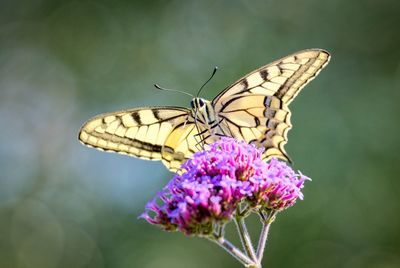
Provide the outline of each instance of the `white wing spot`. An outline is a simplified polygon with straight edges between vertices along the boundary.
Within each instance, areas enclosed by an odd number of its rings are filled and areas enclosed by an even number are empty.
[[[97,138],[93,136],[89,136],[87,140],[88,142],[89,143],[95,145],[96,145],[98,139]]]
[[[119,150],[124,152],[128,152],[129,151],[129,147],[127,145],[123,144],[119,144]]]
[[[80,139],[84,142],[86,142],[87,141],[89,136],[88,135],[85,131],[82,131],[80,134]]]
[[[247,77],[246,80],[248,84],[248,87],[251,88],[256,86],[259,85],[264,82],[264,80],[261,76],[259,72],[256,72]]]
[[[274,83],[270,82],[264,82],[266,83],[262,84],[263,87],[272,91],[275,92],[279,89],[281,85],[279,84]]]
[[[123,125],[128,128],[130,127],[134,127],[137,126],[137,122],[132,118],[131,114],[124,114],[121,118]]]
[[[139,113],[138,112],[142,124],[153,124],[159,121],[154,117],[152,110],[145,109],[147,110],[140,110]]]
[[[104,147],[108,146],[107,145],[107,141],[103,140],[104,139],[99,139],[97,142],[97,146]]]
[[[270,66],[272,67],[268,67],[267,70],[268,74],[267,78],[270,79],[274,77],[279,76],[281,74],[281,70],[276,66]]]
[[[164,143],[166,139],[170,133],[170,131],[172,127],[170,123],[164,122],[160,125],[158,136],[157,139],[156,144],[164,144]]]
[[[273,91],[269,92],[266,92],[266,90],[269,90],[262,87],[256,87],[250,90],[250,92],[254,94],[264,94],[268,93],[271,94],[275,93]]]
[[[135,139],[137,132],[138,132],[138,128],[136,127],[133,127],[129,128],[125,134],[126,137],[131,139]]]
[[[138,136],[138,139],[136,140],[145,141],[146,139],[148,127],[147,126],[144,126],[140,127],[137,134],[135,135]]]
[[[159,132],[159,124],[152,124],[154,125],[150,125],[148,130],[147,132],[146,139],[145,141],[152,144],[155,144],[157,139],[157,136]]]
[[[114,134],[116,130],[120,124],[120,121],[118,120],[113,121],[111,124],[110,123],[106,129],[106,132],[112,134]]]
[[[103,134],[105,133],[105,127],[102,125],[97,127],[93,130],[98,133]]]
[[[115,116],[108,116],[104,118],[104,122],[107,124],[108,124],[114,121],[116,118]]]
[[[276,76],[278,77],[271,78],[270,81],[274,83],[283,84],[286,82],[287,78],[288,77],[280,76]]]
[[[300,67],[300,65],[299,64],[287,63],[286,64],[282,64],[279,66],[283,69],[291,70],[295,71],[299,69]]]
[[[124,137],[126,132],[127,132],[127,130],[124,126],[120,124],[117,129],[116,128],[115,135],[116,135],[120,137]]]
[[[281,62],[286,63],[292,63],[296,60],[295,59],[294,57],[288,57],[286,58]]]

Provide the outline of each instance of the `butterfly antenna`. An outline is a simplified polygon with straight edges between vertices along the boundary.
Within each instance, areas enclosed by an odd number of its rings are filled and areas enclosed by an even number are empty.
[[[160,90],[165,91],[176,92],[184,94],[189,96],[193,98],[195,97],[191,94],[183,91],[172,89],[170,89],[164,88],[158,85],[159,84],[154,84],[154,87]]]
[[[218,69],[218,68],[219,67],[215,66],[211,76],[201,87],[198,92],[196,96],[197,98],[200,94],[200,93],[204,87],[213,77]]]

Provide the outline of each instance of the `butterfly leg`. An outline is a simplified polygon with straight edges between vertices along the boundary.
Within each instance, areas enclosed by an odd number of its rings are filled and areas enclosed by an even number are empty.
[[[194,136],[197,143],[195,144],[196,148],[200,151],[200,150],[204,150],[204,145],[205,145],[204,141],[210,137],[211,135],[204,137],[202,136],[209,130],[204,130],[204,131],[195,135]],[[196,139],[199,138],[199,140]]]
[[[198,127],[196,126],[198,133],[194,135],[193,136],[197,143],[195,145],[196,149],[200,151],[200,150],[204,150],[204,144],[200,144],[204,141],[203,136],[207,131],[207,129],[201,132],[200,131]]]
[[[196,149],[197,147],[201,142],[202,144],[202,148],[200,149],[204,150],[204,143],[205,145],[204,141],[206,141],[209,137],[210,139],[211,135],[209,135],[207,136],[202,139],[197,143],[196,143],[195,147],[196,145]]]
[[[195,137],[200,136],[201,136],[207,132],[208,130],[207,129],[199,133],[194,135]]]
[[[189,119],[189,116],[187,116],[184,122],[183,127],[184,129]]]
[[[213,125],[212,125],[210,129],[206,129],[199,133],[194,135],[196,137],[194,138],[200,137],[200,140],[195,144],[196,148],[199,149],[199,145],[202,144],[202,148],[204,151],[204,145],[206,140],[214,135],[219,137],[228,136],[225,132],[223,128],[221,127],[220,123],[224,121],[225,119],[226,118],[221,118],[218,122]],[[217,125],[222,133],[218,133],[216,130]],[[211,134],[207,136],[205,136],[203,135],[207,133],[208,132]],[[232,136],[233,136],[232,132],[231,135]]]
[[[199,148],[198,143],[199,145],[198,139],[197,141],[197,136],[198,136],[203,133],[199,133],[201,134],[196,134],[195,133],[194,138],[197,143],[195,145],[196,149],[200,151],[202,149],[204,148]],[[199,132],[199,129],[197,125],[197,115],[194,119],[195,121],[195,125],[198,132]],[[189,120],[189,117],[187,117],[183,125],[183,127],[184,129],[186,125]]]
[[[194,121],[198,134],[194,135],[194,137],[197,143],[196,142],[196,147],[200,152],[200,150],[204,150],[204,145],[203,141],[206,139],[202,139],[202,135],[206,133],[209,130],[205,129],[204,131],[200,131],[199,125],[198,124],[197,111],[196,111],[194,119]],[[198,142],[197,138],[200,137],[200,139]]]
[[[216,133],[214,134],[221,137],[223,136],[227,136],[234,137],[234,136],[230,128],[228,126],[227,129],[229,132],[229,134],[226,133],[222,125],[220,124],[227,118],[222,117],[217,124],[216,123],[213,127],[214,129],[217,125],[219,128],[219,130],[223,133]]]

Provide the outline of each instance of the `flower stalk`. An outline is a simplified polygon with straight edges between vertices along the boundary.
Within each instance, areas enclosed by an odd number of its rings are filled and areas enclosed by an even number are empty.
[[[269,232],[270,227],[275,218],[275,217],[277,213],[276,211],[269,211],[266,217],[261,211],[259,214],[261,219],[262,225],[262,229],[260,234],[259,241],[257,249],[257,259],[260,263],[263,256]]]
[[[221,237],[215,234],[207,237],[207,238],[221,247],[225,250],[240,262],[246,267],[251,267],[248,265],[256,265],[256,263],[252,260],[245,254],[222,236]]]
[[[245,250],[246,254],[250,257],[252,261],[257,262],[258,258],[256,255],[251,239],[244,221],[244,217],[240,215],[239,211],[238,210],[235,218],[235,222],[240,238],[242,245]]]

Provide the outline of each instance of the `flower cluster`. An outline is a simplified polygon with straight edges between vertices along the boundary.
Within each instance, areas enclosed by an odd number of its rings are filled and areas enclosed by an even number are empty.
[[[263,207],[272,210],[280,211],[294,205],[297,199],[303,199],[303,195],[301,191],[303,187],[305,180],[310,180],[309,178],[301,174],[296,174],[294,170],[289,167],[285,162],[278,161],[276,158],[272,158],[268,163],[263,163],[261,168],[257,169],[256,173],[250,180],[252,188],[252,194],[247,197],[248,203],[253,207]]]
[[[246,200],[253,209],[262,208],[273,210],[282,210],[294,204],[297,198],[302,199],[301,189],[306,178],[305,176],[296,174],[290,167],[274,158],[268,163],[262,161],[262,151],[244,142],[240,142],[232,138],[224,137],[209,146],[206,150],[195,153],[189,160],[182,165],[181,172],[177,173],[166,187],[159,193],[155,199],[148,203],[141,217],[145,219],[150,223],[158,225],[169,231],[178,230],[188,235],[194,234],[201,235],[206,235],[213,231],[214,224],[220,224],[230,220],[241,202]]]

